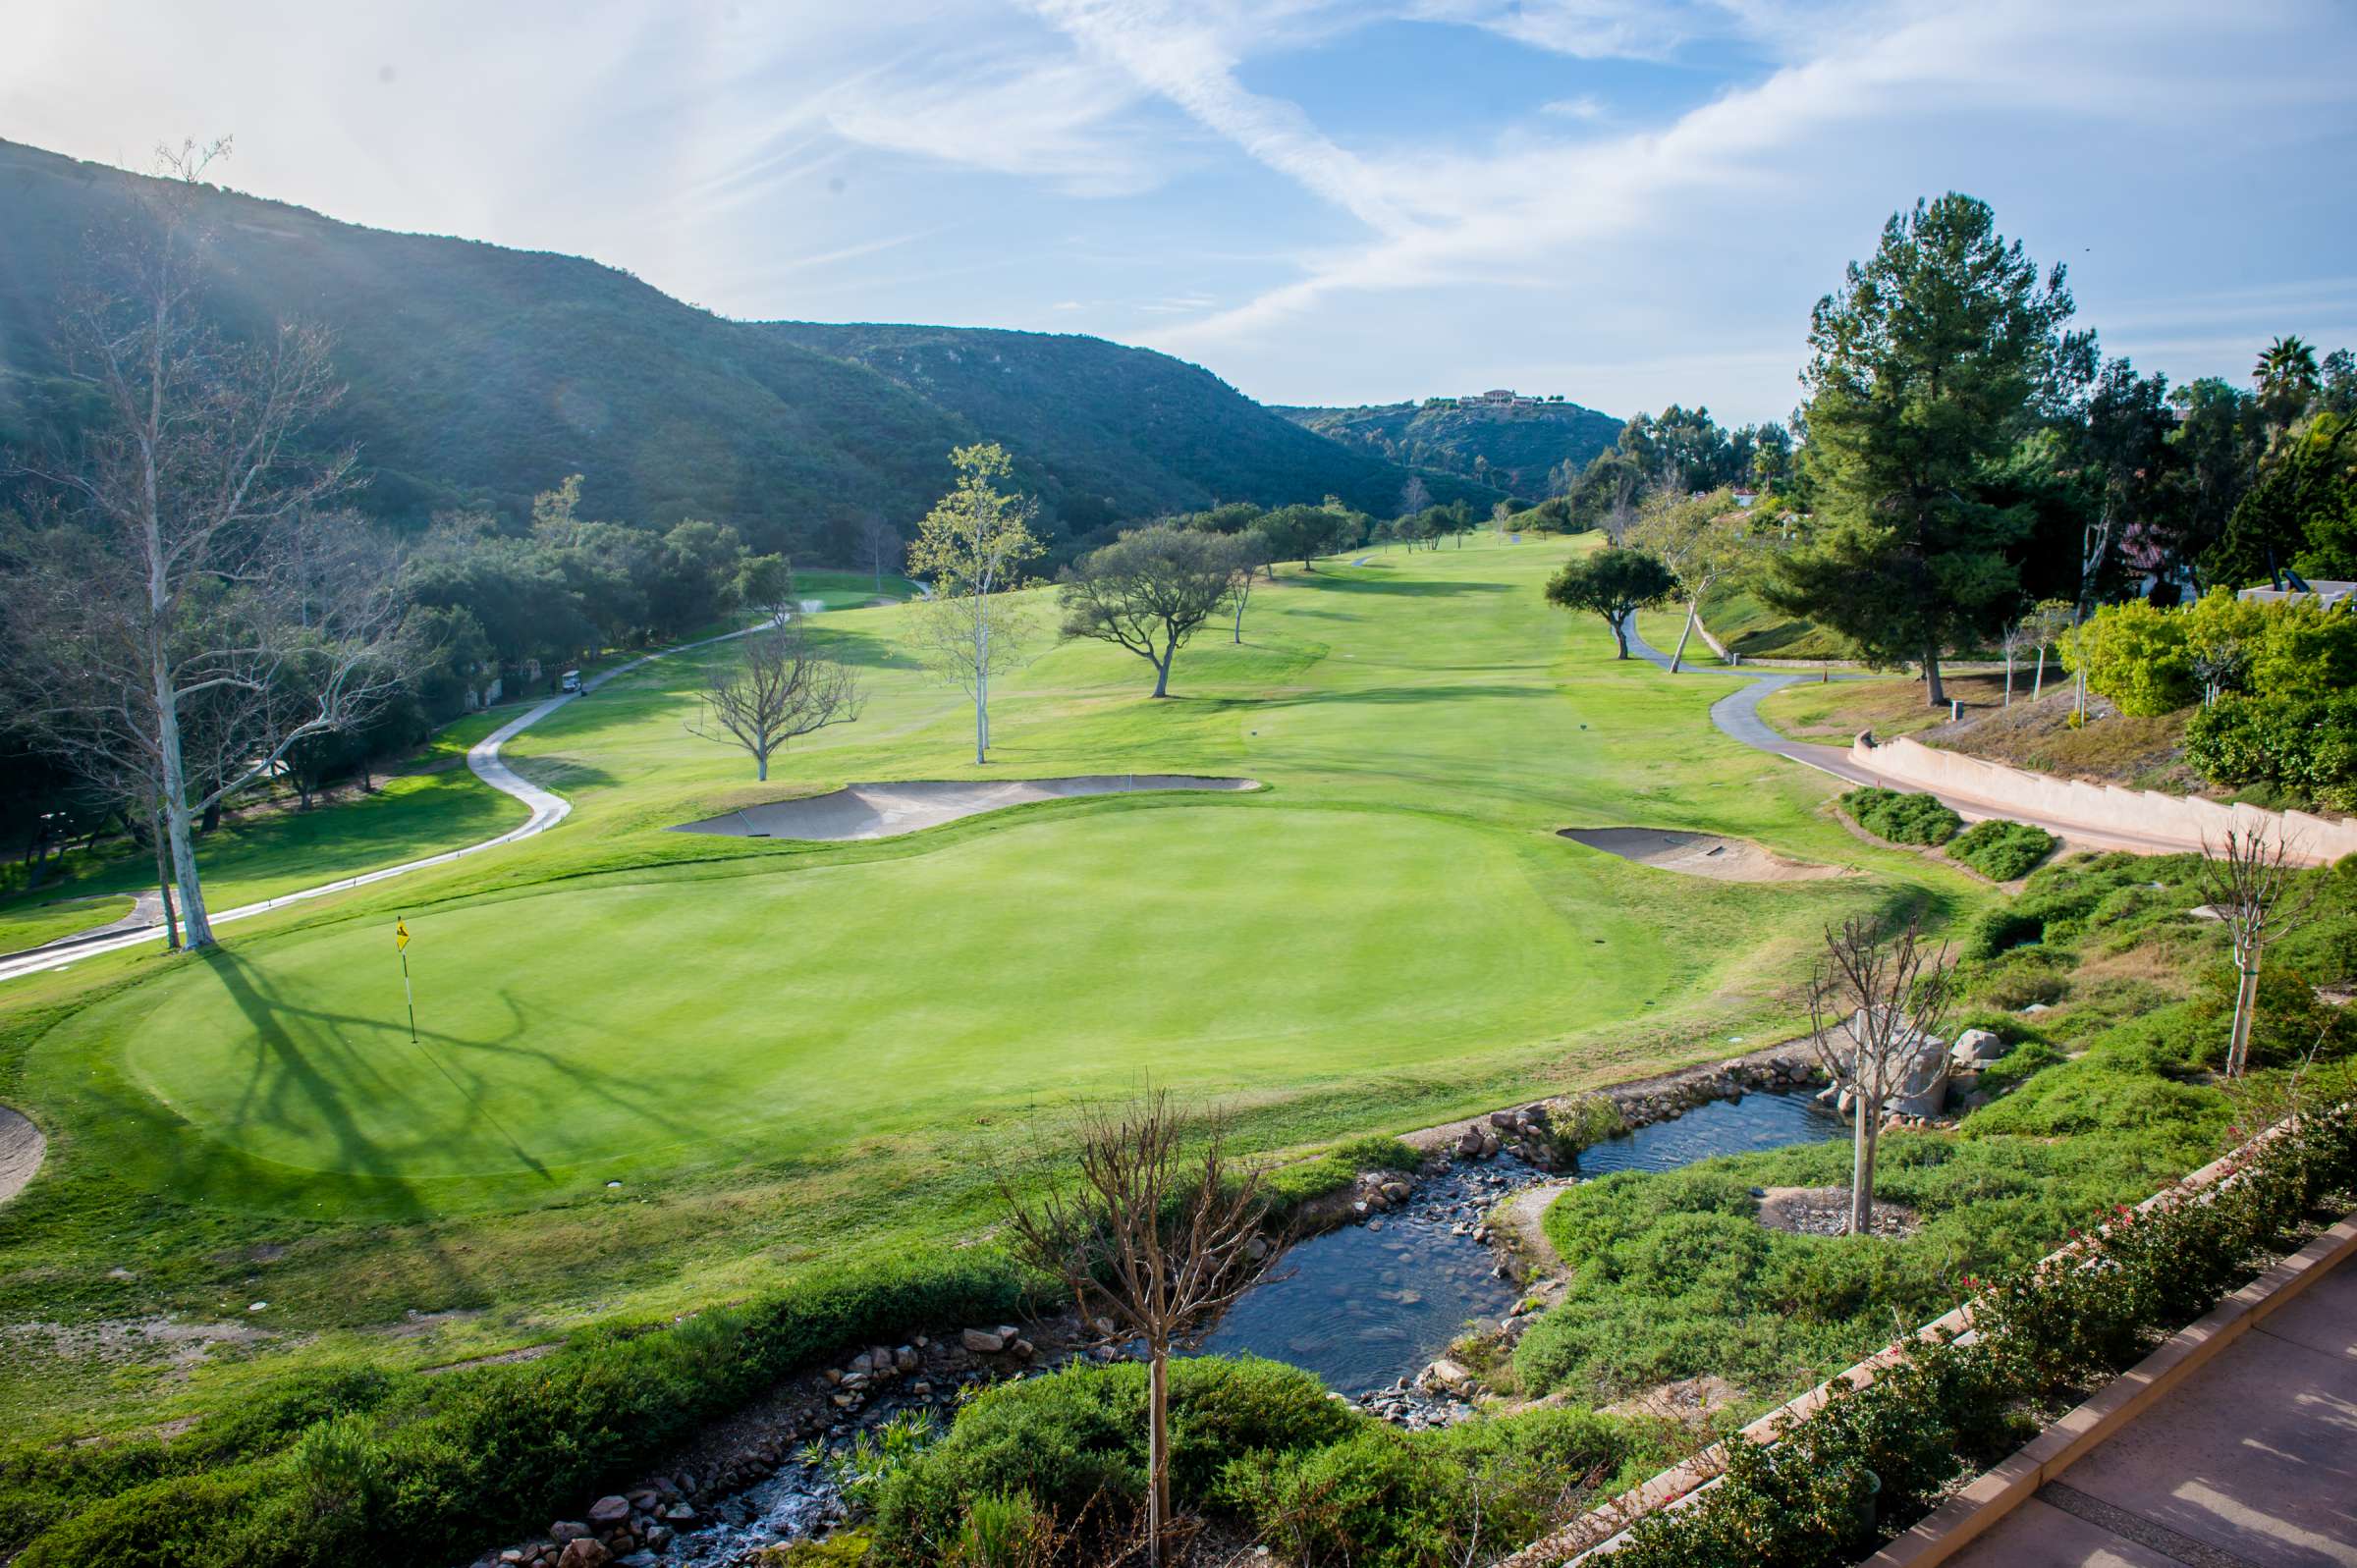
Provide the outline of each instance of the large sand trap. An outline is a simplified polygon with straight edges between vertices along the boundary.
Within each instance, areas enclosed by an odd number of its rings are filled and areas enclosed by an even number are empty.
[[[1639,828],[1561,829],[1559,835],[1587,846],[1651,867],[1719,880],[1769,883],[1835,878],[1852,874],[1845,868],[1789,860],[1747,840],[1694,833]]]
[[[45,1154],[45,1137],[30,1120],[12,1108],[0,1105],[0,1203],[12,1198],[29,1182],[41,1164]]]
[[[1109,775],[1041,780],[857,784],[830,793],[749,807],[675,828],[679,832],[831,841],[880,838],[913,832],[976,814],[1045,800],[1145,790],[1242,790],[1260,787],[1254,780],[1175,775]]]

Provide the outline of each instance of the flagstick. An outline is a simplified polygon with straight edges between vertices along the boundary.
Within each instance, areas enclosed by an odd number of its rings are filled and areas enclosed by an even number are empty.
[[[412,1044],[417,1044],[417,1035],[415,1026],[413,993],[406,952],[406,943],[399,948],[404,975],[405,997],[408,1006],[409,1018]]]

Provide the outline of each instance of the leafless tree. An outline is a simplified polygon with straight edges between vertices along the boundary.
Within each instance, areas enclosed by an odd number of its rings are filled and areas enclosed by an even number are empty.
[[[899,532],[879,516],[870,513],[861,518],[857,528],[856,543],[860,558],[869,566],[873,574],[875,593],[882,595],[882,577],[887,566],[897,566],[904,554],[905,544]]]
[[[1833,1079],[1849,1090],[1854,1123],[1849,1234],[1868,1234],[1872,1223],[1875,1163],[1880,1135],[1889,1108],[1937,1030],[1954,993],[1946,947],[1931,949],[1914,920],[1887,944],[1870,920],[1854,917],[1825,932],[1827,955],[1816,968],[1808,988],[1813,1049]]]
[[[228,143],[161,151],[157,179],[129,181],[121,221],[92,247],[91,287],[70,304],[60,333],[69,362],[104,411],[75,450],[21,464],[59,500],[86,547],[30,559],[7,585],[9,661],[42,692],[40,721],[54,740],[154,784],[191,948],[213,942],[193,851],[193,821],[273,769],[305,737],[356,725],[400,683],[408,658],[390,556],[355,519],[318,516],[353,481],[354,450],[310,458],[301,450],[304,430],[339,399],[323,332],[285,323],[251,342],[230,342],[203,322],[198,299],[207,243],[199,216],[204,173]]]
[[[1170,1521],[1168,1364],[1172,1351],[1189,1344],[1224,1309],[1264,1276],[1277,1250],[1263,1233],[1268,1209],[1257,1170],[1235,1168],[1226,1157],[1223,1121],[1217,1116],[1188,1116],[1166,1091],[1155,1090],[1121,1108],[1089,1111],[1079,1127],[1079,1184],[1032,1198],[1002,1177],[1000,1184],[1017,1248],[1027,1261],[1065,1282],[1085,1322],[1111,1321],[1118,1334],[1144,1341],[1149,1363],[1149,1562],[1161,1564]],[[1201,1153],[1189,1157],[1184,1146],[1198,1140]]]
[[[2230,1080],[2246,1073],[2263,953],[2269,942],[2297,926],[2314,906],[2313,887],[2284,901],[2300,869],[2292,859],[2289,837],[2256,828],[2227,831],[2218,847],[2205,838],[2202,890],[2207,905],[2216,911],[2228,932],[2238,975],[2224,1074]]]
[[[740,746],[755,759],[757,779],[766,781],[770,756],[792,739],[836,723],[856,721],[863,707],[863,694],[853,670],[815,651],[797,622],[744,635],[710,669],[696,717],[685,726],[691,734]]]

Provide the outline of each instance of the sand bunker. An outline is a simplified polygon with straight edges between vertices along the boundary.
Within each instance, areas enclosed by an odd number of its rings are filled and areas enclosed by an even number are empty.
[[[1134,791],[1201,790],[1235,791],[1260,787],[1255,780],[1173,775],[1106,775],[1044,780],[857,784],[826,794],[748,807],[673,829],[681,832],[830,841],[880,838],[914,832],[972,815],[1044,800]]]
[[[1720,880],[1765,883],[1827,879],[1852,875],[1846,868],[1789,860],[1750,841],[1711,835],[1643,828],[1560,829],[1560,836],[1596,849],[1652,867]]]
[[[37,1126],[13,1108],[0,1105],[0,1203],[12,1198],[27,1184],[40,1166],[45,1153],[45,1139]]]

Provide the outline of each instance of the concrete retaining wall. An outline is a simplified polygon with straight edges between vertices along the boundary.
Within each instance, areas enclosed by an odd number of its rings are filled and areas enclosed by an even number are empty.
[[[2357,852],[2357,820],[2285,812],[2056,778],[1928,746],[1904,736],[1879,743],[1862,733],[1852,745],[1849,760],[1864,772],[1896,784],[1955,796],[1999,814],[2018,815],[2198,852],[2208,843],[2219,844],[2229,830],[2283,838],[2292,858],[2304,864],[2324,864]]]

